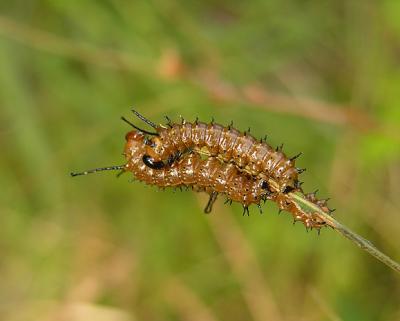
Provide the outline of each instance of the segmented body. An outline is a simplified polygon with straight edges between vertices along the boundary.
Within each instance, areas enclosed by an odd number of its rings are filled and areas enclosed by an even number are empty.
[[[226,127],[213,123],[208,124],[197,121],[193,123],[183,121],[182,124],[170,123],[169,127],[159,126],[156,129],[158,135],[147,140],[146,154],[150,156],[155,161],[161,161],[165,163],[171,162],[178,155],[183,154],[189,150],[217,158],[226,163],[233,163],[239,170],[254,176],[273,179],[278,183],[280,191],[287,192],[298,188],[298,175],[302,170],[295,168],[295,158],[289,158],[280,150],[275,150],[265,142],[258,140],[248,133],[242,133],[230,126]]]
[[[224,194],[229,200],[241,203],[244,209],[244,213],[248,212],[248,208],[251,204],[255,204],[259,206],[261,201],[270,200],[276,202],[278,206],[281,210],[285,210],[291,213],[296,221],[301,221],[308,228],[320,228],[326,224],[316,216],[305,212],[293,203],[286,193],[278,192],[272,192],[268,183],[265,179],[258,177],[254,177],[238,170],[235,164],[222,162],[217,157],[209,157],[203,160],[200,155],[196,153],[189,153],[185,154],[179,159],[168,165],[157,168],[153,168],[148,165],[148,161],[145,157],[146,145],[146,139],[144,134],[138,131],[131,131],[126,136],[125,154],[127,162],[124,167],[124,171],[132,172],[135,178],[148,184],[160,187],[191,187],[196,191],[203,191],[211,195],[210,202],[206,209],[211,210],[212,203],[218,194]],[[314,198],[308,197],[314,203],[320,202]]]

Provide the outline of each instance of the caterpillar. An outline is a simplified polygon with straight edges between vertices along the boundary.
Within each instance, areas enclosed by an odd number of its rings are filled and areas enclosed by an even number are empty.
[[[209,200],[204,211],[207,213],[211,212],[212,206],[219,194],[225,194],[228,202],[236,201],[243,205],[243,214],[250,214],[248,209],[251,204],[257,205],[261,211],[260,202],[268,200],[276,202],[280,210],[285,210],[291,213],[296,221],[301,221],[308,228],[315,228],[319,229],[326,224],[315,214],[306,213],[289,198],[287,193],[283,193],[275,190],[268,180],[261,176],[253,176],[245,172],[240,171],[234,163],[226,163],[217,157],[202,158],[200,154],[192,151],[180,155],[174,161],[167,164],[161,161],[157,161],[147,154],[148,140],[145,130],[141,130],[124,119],[130,124],[134,126],[135,130],[128,132],[126,136],[126,142],[124,152],[127,162],[123,165],[113,166],[95,169],[77,173],[71,173],[72,176],[83,175],[105,170],[120,170],[124,172],[132,172],[135,178],[148,184],[160,187],[190,187],[196,191],[202,191],[209,194]],[[330,211],[326,206],[326,200],[316,200],[315,194],[306,194],[306,198],[326,211]]]
[[[178,157],[186,152],[192,150],[205,155],[217,158],[226,163],[232,163],[236,165],[238,169],[253,176],[257,176],[273,179],[278,185],[279,191],[286,193],[298,189],[299,185],[298,175],[305,169],[295,168],[295,159],[302,153],[290,158],[282,152],[282,146],[278,148],[274,149],[266,143],[266,139],[258,140],[247,131],[242,133],[230,125],[225,127],[212,121],[208,124],[197,120],[193,123],[185,121],[182,117],[182,123],[174,123],[167,117],[168,122],[166,126],[162,125],[157,125],[147,119],[136,111],[132,110],[137,117],[153,128],[156,132],[144,132],[152,137],[146,139],[146,153],[159,167],[163,164],[170,164]]]

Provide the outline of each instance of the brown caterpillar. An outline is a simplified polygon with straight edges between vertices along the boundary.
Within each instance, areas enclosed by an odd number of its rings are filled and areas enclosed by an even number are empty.
[[[304,169],[295,168],[295,160],[300,154],[293,157],[289,158],[282,152],[282,147],[274,149],[263,140],[258,140],[247,132],[241,133],[230,125],[226,127],[215,123],[213,121],[209,124],[197,121],[191,123],[182,119],[182,124],[173,123],[167,118],[168,122],[167,126],[157,125],[147,119],[137,112],[133,110],[134,114],[139,118],[155,129],[156,132],[146,132],[144,133],[154,136],[146,140],[146,154],[159,166],[163,165],[160,163],[170,164],[180,155],[189,150],[193,150],[199,153],[214,157],[216,157],[226,163],[232,163],[236,165],[238,169],[254,176],[273,179],[279,186],[279,190],[284,193],[290,192],[299,188],[298,176]]]
[[[133,130],[126,135],[126,143],[124,153],[128,163],[124,165],[100,168],[79,173],[71,173],[72,176],[83,175],[104,170],[121,170],[125,172],[129,171],[133,173],[135,178],[148,184],[163,187],[191,187],[196,191],[203,191],[211,195],[205,210],[206,214],[210,212],[219,193],[225,194],[228,201],[235,201],[241,203],[244,209],[243,214],[248,214],[248,205],[255,204],[261,209],[260,204],[261,200],[271,200],[276,202],[281,210],[285,210],[291,213],[296,221],[302,221],[307,228],[320,228],[326,224],[316,215],[306,213],[300,208],[295,205],[285,193],[271,191],[267,180],[261,177],[255,177],[240,171],[233,163],[225,163],[215,157],[202,158],[199,154],[191,152],[183,155],[177,160],[168,165],[154,161],[151,157],[145,154],[147,146],[147,140],[143,131]],[[308,197],[314,204],[321,205],[315,198]]]
[[[248,207],[252,204],[256,204],[262,213],[260,205],[261,200],[271,200],[277,203],[280,210],[285,210],[291,213],[294,218],[294,222],[301,221],[308,228],[315,228],[319,229],[326,224],[316,215],[306,213],[289,198],[287,194],[271,191],[267,181],[261,178],[255,178],[239,171],[235,165],[231,163],[226,164],[222,162],[215,157],[209,157],[203,160],[197,153],[189,153],[169,166],[164,166],[159,168],[153,164],[154,160],[150,159],[150,167],[148,154],[140,157],[145,150],[141,144],[144,137],[141,132],[133,131],[126,135],[125,155],[129,162],[125,166],[125,171],[131,171],[136,178],[149,184],[161,187],[180,186],[190,186],[197,191],[203,191],[210,194],[210,198],[205,210],[206,214],[210,212],[218,194],[226,194],[228,203],[234,201],[242,204],[244,210],[243,214],[249,214]],[[326,200],[317,200],[314,192],[306,195],[308,200],[321,207],[325,211],[329,213],[330,211],[326,206]]]

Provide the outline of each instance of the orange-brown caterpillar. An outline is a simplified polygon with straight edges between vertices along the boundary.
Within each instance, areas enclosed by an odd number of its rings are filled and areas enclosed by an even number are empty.
[[[320,228],[326,224],[316,215],[306,213],[299,207],[284,193],[271,191],[268,182],[262,178],[253,177],[245,173],[240,172],[234,164],[230,163],[224,163],[215,157],[210,157],[203,159],[196,153],[191,152],[185,155],[170,165],[166,166],[149,166],[149,160],[147,155],[143,155],[145,148],[145,135],[139,131],[131,131],[126,136],[126,142],[124,154],[128,161],[123,170],[132,172],[137,179],[151,185],[155,185],[161,187],[174,187],[189,186],[198,191],[204,191],[210,195],[210,199],[205,209],[206,214],[210,212],[212,205],[218,194],[225,194],[228,201],[233,201],[241,203],[244,209],[243,214],[248,213],[248,207],[252,204],[256,204],[261,212],[260,201],[272,200],[276,202],[280,210],[285,210],[289,212],[293,215],[295,221],[301,221],[308,228]],[[326,200],[317,200],[314,193],[306,194],[306,198],[319,206],[322,206],[323,210],[330,211],[326,206]]]
[[[303,170],[295,167],[295,160],[300,154],[290,158],[285,155],[280,148],[274,149],[263,140],[258,140],[247,132],[241,133],[230,125],[226,127],[215,123],[213,121],[209,124],[197,121],[191,123],[184,120],[179,124],[173,123],[167,118],[168,122],[167,126],[157,125],[151,122],[135,111],[133,111],[138,117],[155,129],[155,133],[146,132],[153,136],[146,141],[146,155],[150,156],[156,164],[166,163],[171,163],[176,159],[176,155],[182,154],[189,150],[193,150],[219,159],[226,163],[232,163],[236,165],[238,169],[252,175],[267,178],[272,178],[279,186],[280,191],[286,193],[294,190],[299,187],[298,176]]]
[[[280,209],[290,212],[296,221],[301,221],[308,228],[320,228],[326,224],[318,216],[305,212],[293,202],[287,194],[270,185],[270,181],[264,175],[254,176],[242,171],[234,163],[226,163],[216,157],[211,156],[204,159],[197,153],[192,151],[187,151],[166,164],[161,161],[157,161],[147,154],[148,138],[145,134],[153,134],[139,129],[129,132],[126,136],[126,143],[124,153],[128,162],[123,165],[96,169],[79,173],[72,173],[71,176],[82,175],[103,170],[119,170],[132,172],[135,178],[148,184],[163,187],[191,187],[196,191],[204,191],[210,195],[210,199],[205,210],[207,213],[211,211],[212,205],[219,193],[225,194],[228,201],[235,201],[241,203],[244,209],[244,214],[248,212],[249,205],[256,204],[260,209],[260,200],[270,200],[276,202]],[[316,199],[314,193],[306,195],[306,198],[327,212],[331,211],[326,206],[326,201]],[[295,189],[301,191],[300,186]]]

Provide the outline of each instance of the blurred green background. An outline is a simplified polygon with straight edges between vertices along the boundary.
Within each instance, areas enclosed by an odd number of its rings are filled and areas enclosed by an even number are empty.
[[[119,120],[121,115],[134,119],[129,110],[133,106],[155,122],[164,122],[163,117],[211,120],[226,124],[232,120],[239,130],[251,129],[254,136],[261,137],[267,134],[273,147],[284,142],[287,155],[304,152],[297,165],[308,168],[302,176],[306,192],[319,188],[321,197],[330,197],[337,219],[370,240],[390,256],[400,260],[400,1],[310,1],[278,0],[238,2],[228,1],[136,1],[0,0],[0,138],[2,154],[0,161],[1,198],[0,259],[0,320],[122,321],[135,320],[400,320],[400,277],[330,229],[308,234],[300,224],[293,226],[290,214],[277,215],[276,206],[266,203],[263,216],[253,207],[250,217],[242,217],[240,205],[225,206],[220,199],[211,216],[201,213],[207,198],[190,192],[160,191],[111,172],[71,179],[69,171],[123,163],[122,149],[128,126]]]

